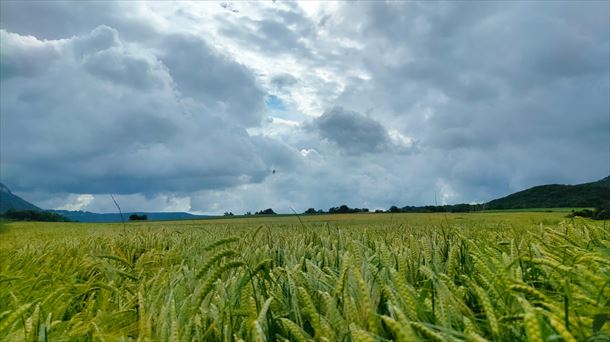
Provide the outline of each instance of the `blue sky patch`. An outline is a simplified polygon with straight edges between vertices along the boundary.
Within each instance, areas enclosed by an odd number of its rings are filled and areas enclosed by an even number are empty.
[[[281,99],[274,95],[270,95],[266,97],[265,102],[265,103],[267,107],[270,111],[284,111],[287,109],[284,103]]]

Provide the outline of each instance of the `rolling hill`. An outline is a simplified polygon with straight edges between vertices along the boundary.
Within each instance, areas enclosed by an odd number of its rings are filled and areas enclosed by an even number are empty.
[[[485,204],[485,208],[493,210],[506,209],[549,208],[572,207],[577,208],[596,207],[606,203],[610,203],[610,175],[598,181],[583,184],[571,185],[552,184],[537,186],[500,198],[491,201]]]
[[[0,183],[0,214],[4,213],[8,210],[12,209],[17,210],[28,210],[41,211],[41,209],[31,203],[26,201],[20,197],[12,193],[9,188],[4,185],[5,184]]]

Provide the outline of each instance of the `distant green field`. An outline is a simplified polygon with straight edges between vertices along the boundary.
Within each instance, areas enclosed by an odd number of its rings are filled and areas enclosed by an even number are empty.
[[[571,208],[539,208],[517,209],[512,209],[492,210],[488,210],[484,211],[487,213],[518,212],[559,212],[568,213],[573,211],[577,211],[585,209],[593,210],[595,208],[580,208],[582,207],[575,208],[569,207]]]
[[[355,214],[227,218],[166,222],[131,222],[124,224],[50,223],[11,222],[0,228],[0,341],[240,341],[463,341],[529,341],[542,340],[573,341],[610,339],[610,246],[610,228],[607,222],[565,218],[566,211],[542,212],[499,212],[447,214]]]

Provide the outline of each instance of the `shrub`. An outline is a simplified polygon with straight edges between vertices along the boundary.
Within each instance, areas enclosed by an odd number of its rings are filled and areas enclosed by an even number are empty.
[[[129,220],[131,221],[148,220],[147,215],[143,214],[141,215],[135,214],[133,214],[129,216]]]
[[[577,217],[592,218],[594,213],[592,210],[587,209],[583,209],[583,210],[576,211],[572,210],[571,214],[568,215],[568,217]]]
[[[594,219],[599,220],[610,220],[610,209],[603,209],[601,210],[596,212]]]

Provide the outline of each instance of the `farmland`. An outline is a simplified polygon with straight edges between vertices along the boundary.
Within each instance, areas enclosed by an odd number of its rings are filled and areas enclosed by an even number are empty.
[[[603,340],[610,338],[610,235],[608,222],[566,218],[562,212],[498,212],[463,214],[361,214],[267,217],[168,222],[142,222],[125,224],[39,223],[12,222],[0,227],[0,340],[61,341],[65,340],[102,341],[277,341],[418,341],[570,341]]]

